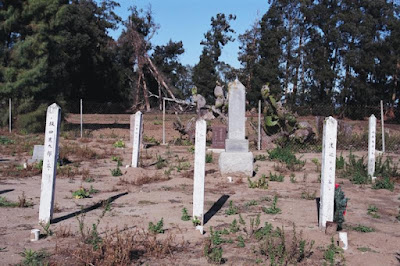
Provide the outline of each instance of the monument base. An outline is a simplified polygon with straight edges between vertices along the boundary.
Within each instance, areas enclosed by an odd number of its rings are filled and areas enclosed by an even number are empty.
[[[221,174],[238,173],[242,173],[246,175],[251,177],[253,174],[253,156],[252,152],[223,152],[220,154],[219,161],[219,167]]]

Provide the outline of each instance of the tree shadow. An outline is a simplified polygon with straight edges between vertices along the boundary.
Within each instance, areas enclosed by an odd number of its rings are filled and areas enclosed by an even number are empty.
[[[67,215],[59,217],[52,219],[50,223],[53,224],[69,219],[81,214],[86,213],[93,210],[97,209],[100,207],[112,202],[121,197],[128,194],[128,192],[124,192],[111,197],[107,199],[101,201],[93,205],[78,211],[76,211]]]
[[[7,193],[15,190],[13,189],[7,189],[5,190],[1,190],[0,193],[1,194]]]
[[[130,124],[114,123],[105,124],[89,123],[84,123],[83,126],[84,129],[93,130],[103,129],[110,128],[115,129],[113,128],[128,129],[130,128]],[[65,131],[81,130],[80,129],[80,124],[74,124],[66,123],[64,126]]]
[[[220,197],[217,202],[215,202],[208,212],[204,214],[204,225],[221,209],[230,196],[228,195],[224,195]]]

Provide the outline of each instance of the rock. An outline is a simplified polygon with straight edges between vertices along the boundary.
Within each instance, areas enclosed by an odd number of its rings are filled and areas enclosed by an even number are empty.
[[[224,95],[223,88],[224,87],[220,86],[217,85],[214,90],[214,93],[215,97],[218,97],[216,98],[220,97],[224,98]]]
[[[309,123],[305,121],[300,121],[302,122],[298,122],[298,128],[301,129],[310,129],[308,128],[312,129],[312,127]]]

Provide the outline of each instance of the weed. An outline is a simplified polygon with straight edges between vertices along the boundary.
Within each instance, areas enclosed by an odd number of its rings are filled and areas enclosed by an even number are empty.
[[[381,178],[377,178],[375,182],[372,187],[372,189],[386,189],[392,191],[394,190],[394,182],[392,182],[388,176]]]
[[[165,230],[163,228],[164,223],[163,222],[163,218],[161,218],[161,220],[156,223],[158,224],[154,224],[151,222],[149,222],[148,228],[149,232],[153,233],[154,234],[159,234],[159,233],[163,234]]]
[[[272,172],[270,172],[269,179],[270,181],[283,182],[284,180],[284,176],[280,174],[279,175],[275,173],[276,174],[272,174]]]
[[[246,208],[247,207],[251,206],[255,206],[259,204],[258,203],[256,200],[252,200],[250,201],[245,203]]]
[[[122,176],[122,172],[120,168],[118,167],[114,169],[110,169],[111,175],[115,177],[120,176]]]
[[[230,225],[230,229],[228,230],[232,233],[235,233],[239,231],[240,229],[238,225],[238,223],[236,219],[234,219]]]
[[[341,170],[344,169],[345,164],[345,160],[342,154],[342,152],[340,156],[341,157],[336,157],[336,168],[337,170]]]
[[[301,198],[303,199],[310,200],[315,200],[316,195],[316,191],[315,191],[311,194],[307,189],[305,192],[304,190],[301,194]]]
[[[53,232],[50,227],[51,226],[50,222],[45,223],[41,222],[39,224],[43,229],[46,236],[52,236],[53,234]]]
[[[360,247],[356,249],[362,252],[371,252],[375,253],[377,252],[368,247]]]
[[[222,264],[224,260],[223,261],[222,255],[223,257],[223,251],[222,247],[217,247],[211,244],[211,241],[207,240],[205,241],[204,250],[204,254],[207,259],[210,263],[221,264]]]
[[[147,142],[151,143],[157,146],[158,145],[161,143],[155,139],[154,136],[149,137],[145,135],[144,134],[143,139],[146,143]]]
[[[195,148],[193,145],[189,147],[188,150],[189,153],[194,154]]]
[[[325,251],[324,253],[324,257],[325,261],[331,265],[331,266],[336,265],[335,262],[335,260],[336,254],[340,254],[342,253],[342,249],[334,244],[334,240],[332,236],[331,241],[331,243]]]
[[[207,153],[206,156],[205,160],[207,164],[208,163],[212,163],[213,161],[213,153]]]
[[[229,207],[225,212],[225,214],[230,215],[238,214],[239,211],[238,207],[235,206],[231,200],[229,203]]]
[[[297,183],[296,178],[294,173],[293,172],[290,176],[290,182],[293,183]]]
[[[374,205],[369,205],[367,210],[367,214],[373,217],[374,218],[380,218],[380,216],[378,214],[378,208]]]
[[[193,225],[196,226],[201,225],[201,221],[200,220],[196,215],[192,220]]]
[[[317,158],[314,158],[310,161],[315,164],[316,168],[316,172],[320,172],[321,170],[321,164]]]
[[[357,159],[355,155],[354,155],[350,152],[348,159],[348,162],[345,162],[345,166],[343,171],[340,175],[345,178],[349,178],[352,183],[355,184],[367,184],[371,183],[371,178],[372,177],[368,176],[367,166],[364,162],[364,158]]]
[[[124,148],[125,146],[125,144],[123,140],[121,139],[117,141],[112,145],[116,148]]]
[[[14,142],[13,140],[8,138],[4,136],[0,136],[0,144],[2,145],[6,145],[14,143]]]
[[[292,171],[296,171],[301,170],[304,166],[306,161],[303,161],[297,158],[293,152],[291,151],[289,147],[282,148],[280,147],[276,147],[276,148],[270,151],[268,151],[270,160],[276,160],[280,162],[285,163],[288,169]]]
[[[237,239],[238,243],[237,246],[241,248],[245,247],[245,245],[244,238],[242,236],[238,236]]]
[[[156,167],[157,169],[161,169],[167,166],[166,160],[164,158],[163,159],[161,155],[157,155],[156,157],[157,159],[156,163]]]
[[[264,174],[256,181],[255,182],[251,181],[250,177],[248,177],[248,184],[249,188],[253,188],[268,189],[268,182],[265,175]]]
[[[123,165],[123,161],[121,157],[117,156],[112,156],[111,160],[117,162],[117,167],[121,167]]]
[[[373,232],[376,230],[373,228],[362,225],[361,226],[360,224],[352,228],[355,231],[364,233]]]
[[[281,212],[281,209],[276,207],[278,198],[275,194],[273,202],[271,207],[267,208],[266,207],[262,207],[263,212],[267,213],[268,214],[277,214]]]
[[[8,199],[4,197],[0,197],[0,207],[10,207],[14,208],[17,207],[21,208],[25,208],[33,206],[33,203],[27,200],[23,191],[21,196],[18,196],[18,202],[9,201]]]
[[[72,191],[72,196],[76,199],[90,198],[90,194],[88,190],[82,187],[77,190],[73,192]]]
[[[24,258],[21,264],[24,265],[30,265],[34,266],[39,265],[46,265],[48,264],[43,261],[50,255],[45,251],[43,250],[39,251],[35,251],[31,249],[24,249],[24,251],[19,254]]]
[[[255,161],[265,161],[267,158],[265,155],[261,154],[260,155],[256,155],[254,158]]]
[[[376,161],[375,167],[375,171],[374,176],[381,177],[398,177],[400,174],[400,173],[397,172],[397,165],[393,163],[393,161],[389,158],[387,158],[384,162],[382,156],[379,156]]]
[[[177,166],[176,165],[177,172],[181,172],[183,170],[188,170],[191,166],[189,162],[179,162]]]
[[[190,219],[190,215],[189,217],[188,212],[186,208],[184,208],[182,209],[182,213],[181,220],[184,221],[189,221]]]

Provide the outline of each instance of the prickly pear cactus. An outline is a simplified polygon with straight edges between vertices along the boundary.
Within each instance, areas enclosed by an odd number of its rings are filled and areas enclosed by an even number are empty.
[[[269,85],[268,83],[262,87],[261,92],[262,97],[264,100],[264,108],[263,112],[264,116],[264,129],[267,135],[273,135],[277,133],[284,133],[285,135],[289,135],[295,131],[297,123],[295,116],[282,107],[281,103],[276,101],[276,100],[270,93]]]
[[[335,210],[334,215],[334,220],[337,224],[337,230],[341,230],[342,228],[343,222],[345,221],[344,216],[346,210],[348,198],[345,198],[345,197],[344,193],[339,185],[336,185],[334,197]]]

